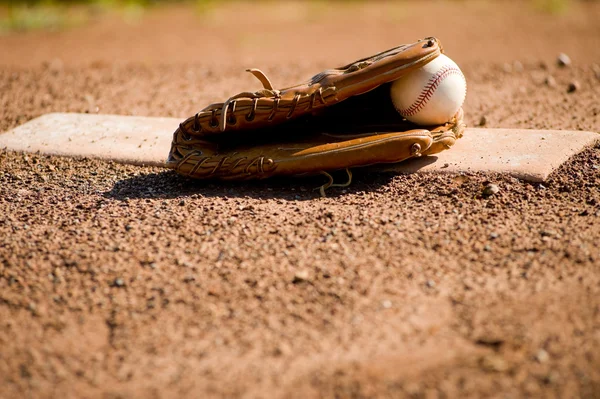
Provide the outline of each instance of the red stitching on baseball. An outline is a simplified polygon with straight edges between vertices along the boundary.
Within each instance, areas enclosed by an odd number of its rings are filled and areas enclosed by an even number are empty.
[[[445,65],[432,76],[427,84],[424,88],[415,102],[407,108],[399,111],[400,114],[406,117],[414,115],[420,111],[428,102],[439,85],[447,76],[454,75],[458,75],[464,77],[461,71],[457,68],[451,65]]]

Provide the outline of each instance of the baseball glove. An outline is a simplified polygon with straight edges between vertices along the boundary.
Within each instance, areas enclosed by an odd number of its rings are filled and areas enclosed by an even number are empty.
[[[419,127],[405,120],[395,109],[390,97],[390,83],[403,75],[426,64],[442,53],[442,46],[437,38],[427,38],[416,43],[400,46],[339,68],[326,70],[314,76],[306,83],[280,90],[275,89],[264,73],[256,69],[247,70],[258,78],[264,87],[260,91],[239,93],[224,102],[210,105],[183,122],[175,132],[167,164],[182,174],[203,179],[241,180],[266,178],[277,175],[304,175],[322,173],[328,177],[328,182],[321,187],[321,194],[334,183],[328,172],[345,169],[349,172],[349,185],[352,177],[349,168],[382,163],[396,163],[412,157],[434,154],[451,147],[464,131],[462,108],[449,123],[439,126]]]

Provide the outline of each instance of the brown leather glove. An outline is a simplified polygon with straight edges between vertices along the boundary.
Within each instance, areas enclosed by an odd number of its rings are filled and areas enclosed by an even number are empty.
[[[400,46],[339,68],[327,70],[316,75],[305,83],[277,91],[261,70],[249,69],[265,87],[257,92],[244,92],[234,96],[223,103],[212,104],[182,123],[175,132],[167,163],[180,173],[198,178],[212,178],[226,180],[260,179],[278,175],[301,175],[323,173],[331,180],[321,188],[321,194],[333,181],[327,172],[340,169],[350,168],[381,163],[392,163],[423,155],[434,154],[450,147],[462,134],[464,129],[462,108],[458,111],[454,118],[443,126],[421,127],[404,120],[394,108],[390,96],[390,83],[409,72],[426,64],[442,53],[442,46],[436,38],[427,38],[413,44]]]

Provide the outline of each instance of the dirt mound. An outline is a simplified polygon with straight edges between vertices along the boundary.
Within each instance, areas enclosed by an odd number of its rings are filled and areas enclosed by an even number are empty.
[[[370,169],[356,170],[354,184],[323,199],[313,188],[322,184],[320,177],[235,184],[190,181],[165,170],[0,151],[0,397],[150,397],[247,396],[251,397],[528,396],[591,397],[600,396],[600,255],[600,150],[598,146],[578,155],[543,184],[530,184],[505,176],[472,174],[436,176],[380,174]],[[566,14],[555,16],[539,13],[518,2],[488,3],[482,2],[350,5],[334,9],[320,3],[260,3],[236,15],[228,4],[198,18],[179,7],[152,10],[138,25],[105,18],[87,27],[56,33],[25,33],[0,37],[0,130],[6,130],[46,112],[67,111],[186,117],[206,105],[257,84],[242,72],[248,66],[262,67],[279,87],[297,82],[324,68],[427,35],[436,34],[463,69],[470,85],[465,109],[469,126],[600,130],[599,81],[599,2],[574,3]],[[565,69],[554,65],[557,53],[568,52],[574,63]],[[486,182],[497,184],[500,192],[487,198],[480,194]]]

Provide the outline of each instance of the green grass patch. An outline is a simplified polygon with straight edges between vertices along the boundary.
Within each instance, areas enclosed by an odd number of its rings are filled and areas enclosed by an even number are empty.
[[[534,7],[540,10],[552,14],[561,14],[567,11],[570,1],[568,0],[533,0]]]
[[[88,19],[87,11],[81,8],[75,9],[69,9],[65,5],[47,4],[39,4],[37,5],[26,5],[8,6],[0,16],[0,32],[40,30],[47,30],[51,31],[60,30],[68,27],[77,26],[85,23]]]
[[[30,3],[18,1],[18,2],[7,3],[0,0],[0,33],[33,31],[35,30],[56,31],[84,25],[101,15],[113,13],[129,23],[137,23],[142,19],[147,8],[157,4],[164,4],[167,2],[159,2],[147,0],[98,0],[85,2],[57,0],[47,0],[43,2],[34,1]]]

